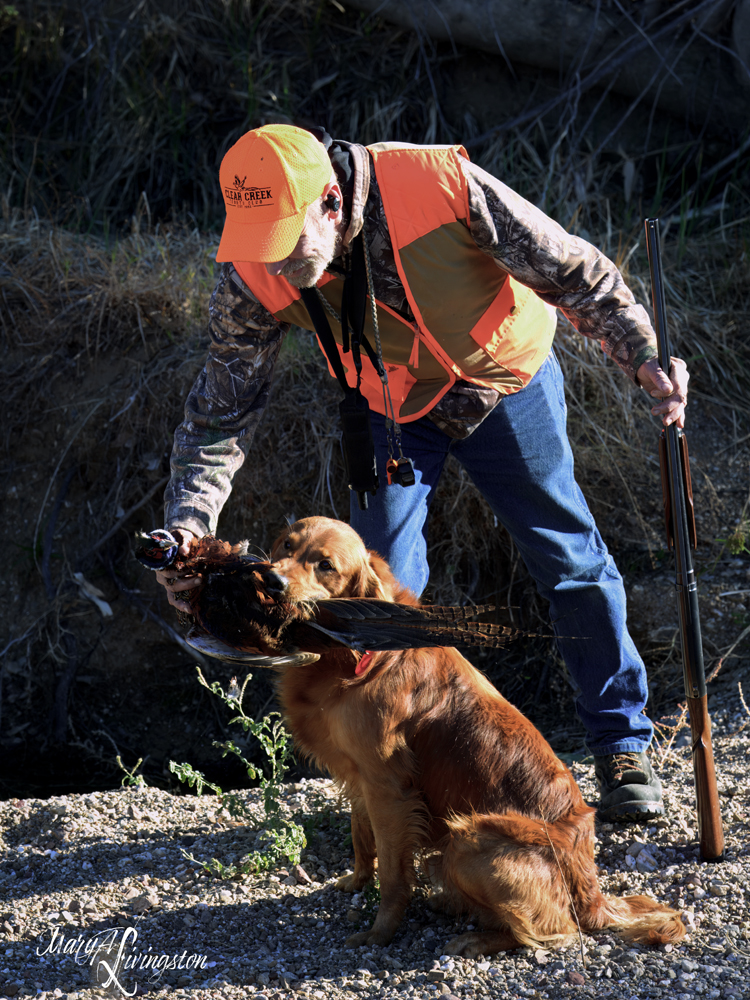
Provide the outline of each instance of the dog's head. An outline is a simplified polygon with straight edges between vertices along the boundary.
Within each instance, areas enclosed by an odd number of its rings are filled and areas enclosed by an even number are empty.
[[[345,523],[324,517],[310,517],[298,521],[291,525],[278,537],[271,551],[271,570],[265,575],[266,589],[294,602],[314,601],[332,597],[366,597],[394,601],[401,590],[385,561],[375,553],[367,550],[358,534]]]

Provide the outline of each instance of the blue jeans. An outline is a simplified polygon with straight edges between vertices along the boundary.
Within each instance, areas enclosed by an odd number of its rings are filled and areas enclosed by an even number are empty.
[[[398,580],[420,595],[430,574],[426,556],[426,523],[430,504],[449,451],[458,459],[514,541],[541,594],[549,601],[559,648],[578,693],[576,708],[586,730],[588,751],[597,754],[646,750],[654,730],[643,712],[648,693],[645,667],[627,630],[625,594],[622,579],[600,535],[574,475],[573,457],[566,431],[566,411],[562,373],[552,352],[529,384],[518,393],[504,397],[472,435],[459,440],[448,437],[426,418],[402,425],[403,452],[415,461],[416,485],[409,487],[381,485],[366,511],[360,511],[352,493],[351,523],[368,545],[387,560]],[[386,483],[387,442],[383,417],[373,413],[372,420],[380,481]]]

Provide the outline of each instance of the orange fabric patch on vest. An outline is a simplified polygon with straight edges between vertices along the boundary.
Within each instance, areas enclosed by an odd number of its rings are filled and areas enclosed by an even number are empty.
[[[367,147],[374,160],[384,206],[395,251],[400,249],[430,232],[440,225],[469,218],[468,193],[458,157],[459,153],[469,159],[463,146],[411,147],[398,148],[396,143],[382,143]],[[425,200],[425,191],[435,192],[435,196]],[[391,192],[397,192],[396,197],[391,197]]]

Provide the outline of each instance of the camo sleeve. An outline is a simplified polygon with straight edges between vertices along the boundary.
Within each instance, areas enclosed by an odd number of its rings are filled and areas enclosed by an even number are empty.
[[[243,462],[267,402],[274,368],[282,341],[290,325],[279,322],[252,295],[231,264],[225,264],[210,301],[208,327],[210,342],[208,357],[187,398],[184,419],[175,431],[171,462],[171,478],[165,493],[165,527],[184,528],[199,536],[215,531],[219,514],[231,491],[233,479]]]
[[[537,293],[541,299],[560,310],[582,335],[600,340],[602,349],[634,382],[639,365],[657,355],[656,338],[645,309],[636,302],[615,264],[589,243],[568,233],[559,225],[500,181],[473,163],[462,159],[462,166],[468,183],[471,233],[478,247],[495,258],[498,264],[517,280]]]

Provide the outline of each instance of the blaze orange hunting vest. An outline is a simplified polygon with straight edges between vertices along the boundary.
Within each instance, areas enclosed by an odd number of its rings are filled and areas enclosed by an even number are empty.
[[[467,156],[462,146],[422,147],[396,143],[380,143],[369,147],[389,228],[396,266],[415,320],[412,324],[378,299],[378,320],[384,361],[397,420],[407,422],[423,417],[459,378],[510,395],[527,385],[548,355],[556,327],[556,311],[500,268],[490,256],[477,248],[468,228],[468,190],[458,154]],[[280,276],[270,276],[262,263],[234,262],[234,267],[258,300],[279,320],[313,331],[314,326],[298,290]],[[382,384],[364,353],[361,390],[374,410],[384,413]],[[327,272],[316,286],[339,315],[344,281]],[[350,385],[356,384],[352,355],[342,353],[341,326],[331,319],[331,326]],[[365,335],[375,345],[370,308],[366,312]]]

